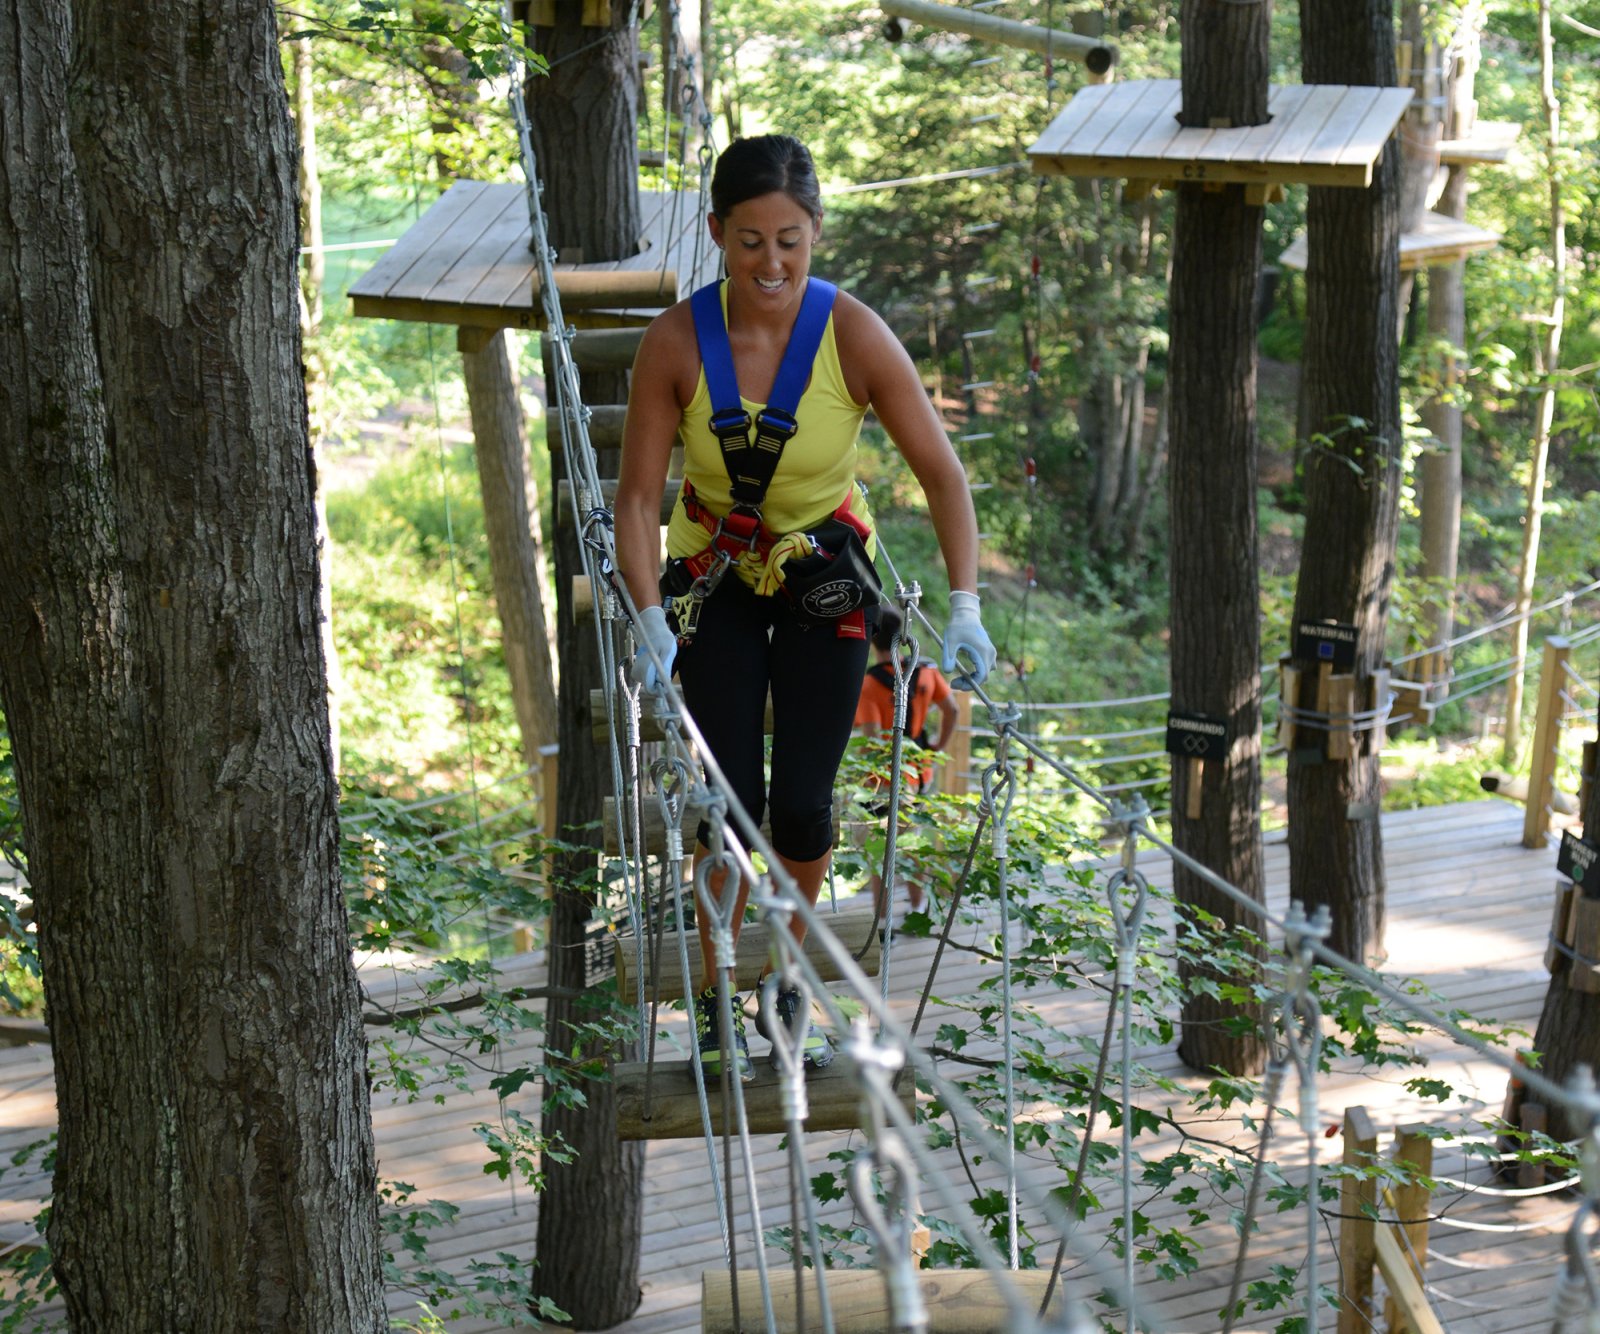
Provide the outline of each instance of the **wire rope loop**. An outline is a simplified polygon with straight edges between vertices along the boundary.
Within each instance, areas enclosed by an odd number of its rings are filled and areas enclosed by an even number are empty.
[[[1112,873],[1107,882],[1106,893],[1114,930],[1117,950],[1116,986],[1125,989],[1132,988],[1136,979],[1138,945],[1148,901],[1149,884],[1141,872],[1124,868]]]
[[[810,1015],[813,995],[809,984],[799,969],[789,969],[782,973],[770,972],[761,984],[759,1004],[765,1020],[766,1031],[778,1035],[772,1046],[780,1068],[780,1093],[784,1120],[791,1125],[803,1125],[810,1114],[804,1068],[804,1053],[810,1027],[805,1018]],[[777,1003],[780,990],[795,990],[798,994],[797,1013],[801,1017],[792,1031],[786,1031],[778,1014]]]
[[[709,920],[709,934],[712,946],[715,966],[718,970],[732,969],[736,963],[735,941],[733,931],[733,912],[742,875],[736,861],[727,851],[714,851],[700,862],[694,873],[697,902]],[[712,876],[724,871],[725,877],[720,894],[712,887]]]
[[[1312,971],[1315,948],[1331,933],[1331,919],[1327,905],[1321,905],[1309,920],[1299,902],[1292,903],[1285,920],[1285,957],[1284,985],[1278,1004],[1279,1025],[1290,1063],[1295,1067],[1300,1085],[1302,1130],[1309,1135],[1315,1134],[1317,1115],[1316,1081],[1321,1051],[1321,1010],[1312,988]]]
[[[1008,823],[1016,793],[1016,773],[1007,751],[1008,732],[1002,732],[999,751],[996,758],[983,772],[980,814],[992,818],[993,853],[997,860],[1004,860],[1008,854]]]
[[[651,774],[656,784],[658,805],[662,816],[667,844],[667,862],[670,867],[681,863],[684,853],[682,833],[682,824],[686,794],[690,781],[688,766],[681,758],[675,756],[658,760],[652,765]]]
[[[637,751],[642,744],[641,720],[643,685],[633,686],[627,666],[620,663],[617,673],[618,686],[624,705],[624,720],[626,727],[626,744],[630,752]],[[630,621],[629,630],[631,639],[632,626]]]
[[[1555,1294],[1555,1312],[1559,1329],[1575,1329],[1577,1321],[1587,1317],[1582,1327],[1589,1332],[1600,1327],[1600,1275],[1597,1271],[1593,1250],[1600,1233],[1600,1211],[1592,1197],[1584,1200],[1575,1212],[1564,1239],[1565,1263]]]
[[[912,1231],[918,1210],[916,1162],[897,1134],[888,1134],[877,1140],[868,1152],[858,1155],[851,1163],[847,1184],[854,1204],[874,1240],[888,1289],[892,1331],[923,1331],[927,1329],[928,1316],[911,1251]],[[874,1169],[883,1188],[885,1200],[881,1203],[871,1181]]]

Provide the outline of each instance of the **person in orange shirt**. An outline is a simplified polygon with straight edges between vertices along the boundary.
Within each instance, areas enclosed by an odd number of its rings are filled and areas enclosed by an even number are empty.
[[[956,725],[957,716],[951,684],[931,662],[904,660],[902,670],[907,679],[906,741],[913,750],[944,753]],[[888,735],[894,726],[894,644],[903,623],[902,613],[893,605],[880,606],[878,624],[872,638],[875,661],[864,676],[853,727],[864,736]],[[907,762],[902,781],[910,784],[901,798],[930,789],[934,771],[932,759],[911,758]],[[880,917],[887,910],[880,876],[875,869],[869,882]],[[884,800],[869,808],[874,815],[887,816],[887,775],[878,775],[871,785],[884,793]],[[908,880],[908,895],[911,909],[919,910],[925,898],[922,885]],[[937,738],[928,739],[928,713],[936,708],[940,716]]]

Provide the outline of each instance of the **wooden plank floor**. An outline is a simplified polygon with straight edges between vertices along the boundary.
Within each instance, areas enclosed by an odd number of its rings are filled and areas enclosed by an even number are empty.
[[[1542,961],[1554,856],[1520,848],[1521,807],[1486,801],[1384,816],[1389,876],[1388,969],[1418,978],[1475,1014],[1532,1028],[1546,987]],[[433,1261],[447,1264],[503,1251],[529,1255],[535,1234],[535,1200],[482,1172],[483,1151],[471,1127],[500,1115],[480,1072],[471,1096],[406,1102],[386,1094],[374,1111],[383,1175],[415,1184],[418,1199],[449,1199],[462,1207],[457,1225],[434,1241]],[[1573,1203],[1562,1195],[1521,1202],[1463,1192],[1437,1198],[1434,1207],[1453,1220],[1523,1227],[1517,1232],[1469,1232],[1436,1225],[1432,1246],[1457,1264],[1429,1263],[1438,1311],[1453,1334],[1484,1334],[1549,1328],[1549,1299]],[[687,1334],[698,1329],[700,1274],[723,1263],[703,1143],[688,1141],[649,1145],[642,1308],[620,1328],[630,1334]],[[1490,1064],[1439,1039],[1422,1038],[1431,1074],[1454,1082],[1464,1098],[1444,1108],[1424,1104],[1402,1087],[1404,1077],[1336,1071],[1319,1092],[1322,1121],[1332,1126],[1346,1105],[1365,1104],[1382,1134],[1405,1122],[1425,1120],[1470,1133],[1475,1115],[1499,1110],[1505,1080]],[[1191,1331],[1215,1330],[1230,1278],[1234,1241],[1229,1227],[1202,1227],[1201,1268],[1182,1282],[1145,1288],[1162,1328]],[[0,1049],[0,1155],[37,1140],[54,1122],[49,1056],[42,1048]],[[1098,993],[1028,994],[1024,1002],[1044,1025],[1063,1034],[1098,1033],[1105,1017]],[[1304,1223],[1299,1214],[1270,1214],[1252,1251],[1246,1276],[1263,1277],[1272,1263],[1301,1263]],[[21,1240],[37,1205],[41,1180],[14,1169],[0,1179],[0,1238]],[[788,1222],[786,1161],[775,1135],[754,1143],[767,1227]],[[932,944],[900,940],[894,950],[891,999],[908,1019],[926,975]],[[970,993],[994,970],[969,953],[958,953],[943,966],[936,991],[943,998]],[[1292,1180],[1305,1158],[1305,1138],[1291,1120],[1280,1124],[1273,1156]],[[1269,900],[1276,911],[1286,906],[1287,855],[1279,834],[1268,843]],[[1435,1172],[1483,1182],[1483,1168],[1466,1166],[1459,1151],[1441,1142]],[[849,1131],[808,1136],[809,1162],[819,1171],[828,1151],[853,1142]],[[1161,1073],[1194,1085],[1171,1050],[1154,1049],[1140,1056]],[[1022,1178],[1043,1190],[1061,1183],[1052,1164],[1024,1160]],[[543,970],[539,955],[507,959],[505,968],[515,981],[533,982]],[[1183,1209],[1165,1200],[1140,1201],[1153,1219],[1180,1218]],[[1324,1281],[1336,1281],[1335,1251],[1325,1229],[1320,1253]],[[373,966],[366,971],[369,994],[380,995],[399,984]],[[1154,882],[1171,874],[1163,859],[1148,855],[1142,863]],[[742,1264],[751,1264],[748,1221],[740,1210]],[[659,1050],[670,1058],[682,1027],[672,1023]],[[1339,1140],[1319,1140],[1319,1160],[1338,1158]],[[463,1334],[493,1327],[465,1320],[450,1327]],[[842,1223],[850,1211],[834,1204],[822,1216]],[[1171,1145],[1140,1139],[1138,1149],[1148,1155]],[[1227,1120],[1199,1128],[1206,1134],[1229,1134]],[[1270,1329],[1281,1313],[1239,1329]],[[1040,1236],[1040,1254],[1053,1252],[1054,1238]],[[765,1061],[765,1043],[751,1039],[757,1061]],[[536,1105],[523,1097],[516,1108],[533,1115]],[[405,1313],[408,1300],[397,1294],[393,1310]],[[967,926],[967,941],[985,928]],[[997,1179],[984,1167],[981,1185]]]

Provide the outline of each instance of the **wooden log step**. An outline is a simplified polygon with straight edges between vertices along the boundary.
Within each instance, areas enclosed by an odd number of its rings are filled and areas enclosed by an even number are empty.
[[[867,895],[860,894],[844,902],[837,913],[826,913],[826,904],[818,905],[826,914],[827,928],[855,955],[859,953],[858,966],[869,976],[877,976],[881,963],[881,948],[875,915]],[[769,960],[770,924],[766,919],[743,923],[736,948],[735,985],[742,992],[754,990]],[[676,929],[664,930],[659,947],[659,980],[648,964],[649,941],[645,942],[647,953],[645,987],[647,1000],[681,1000],[685,993]],[[627,1004],[635,999],[637,948],[632,932],[618,934],[614,951],[618,992]],[[824,982],[838,980],[841,975],[837,964],[812,932],[804,943],[805,954]],[[687,941],[690,977],[697,987],[701,975],[702,955],[698,933],[691,929]],[[685,885],[686,900],[693,893],[690,885]]]
[[[626,409],[625,405],[607,405],[592,406],[588,427],[589,442],[596,451],[621,448]],[[565,419],[552,409],[549,420],[557,428],[547,434],[548,445],[552,451],[564,450]]]
[[[572,490],[570,481],[564,479],[557,482],[557,493],[555,505],[555,516],[557,527],[562,528],[570,526],[572,518]],[[664,525],[669,521],[681,487],[681,481],[677,478],[669,478],[664,487],[660,510],[660,522]],[[601,503],[608,509],[614,508],[617,485],[616,479],[601,479]]]
[[[595,740],[604,741],[608,734],[608,720],[604,691],[595,687],[590,693],[591,729]],[[641,740],[648,742],[664,740],[664,732],[650,702],[647,698],[641,706]],[[764,715],[763,734],[771,736],[773,721],[770,699]],[[619,694],[616,714],[620,720],[623,716],[621,698]]]
[[[652,801],[645,802],[641,811],[645,852],[658,857],[665,856],[667,852],[665,826],[658,802]],[[618,856],[621,852],[617,831],[617,799],[609,796],[603,799],[603,849],[606,855]],[[680,826],[685,854],[693,849],[699,819],[685,807]]]
[[[1004,1334],[1018,1326],[1002,1294],[1001,1283],[1009,1279],[1027,1310],[1037,1312],[1051,1274],[1048,1268],[1010,1272],[1005,1279],[982,1269],[924,1269],[918,1273],[928,1317],[927,1334]],[[832,1269],[825,1271],[835,1334],[880,1334],[892,1326],[885,1279],[880,1271],[863,1269]],[[795,1275],[785,1264],[769,1267],[769,1282],[778,1334],[819,1334],[823,1330],[813,1273],[805,1274],[804,1326],[795,1321]],[[706,1269],[702,1275],[702,1329],[705,1334],[739,1334],[733,1320],[733,1284],[727,1269]],[[744,1330],[763,1326],[763,1304],[758,1271],[738,1272],[739,1312]],[[1063,1290],[1056,1284],[1057,1302]]]
[[[649,1120],[645,1118],[646,1062],[619,1063],[614,1069],[618,1132],[621,1140],[699,1139],[702,1134],[698,1100],[688,1060],[666,1061],[657,1059],[652,1079]],[[837,1049],[833,1062],[825,1069],[807,1073],[809,1114],[805,1124],[808,1131],[861,1129],[862,1123],[861,1092],[852,1060]],[[779,1073],[770,1065],[763,1042],[752,1042],[755,1079],[742,1088],[751,1134],[781,1134],[785,1132]],[[719,1087],[710,1098],[711,1120],[714,1134],[722,1134],[722,1100]],[[915,1089],[909,1076],[902,1081],[901,1098],[909,1113],[915,1110]]]
[[[576,333],[571,344],[573,359],[579,371],[585,373],[624,370],[630,369],[645,331],[644,327],[630,328],[583,330]]]

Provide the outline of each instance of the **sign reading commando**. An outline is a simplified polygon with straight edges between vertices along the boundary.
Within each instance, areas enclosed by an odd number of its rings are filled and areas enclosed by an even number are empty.
[[[1203,714],[1172,711],[1167,716],[1165,750],[1173,756],[1203,760],[1226,760],[1228,746],[1227,726],[1224,721]]]

